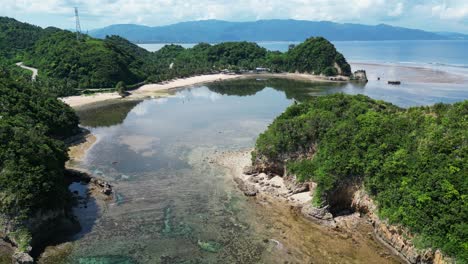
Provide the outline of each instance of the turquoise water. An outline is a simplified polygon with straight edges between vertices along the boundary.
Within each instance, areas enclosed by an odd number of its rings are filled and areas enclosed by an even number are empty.
[[[256,138],[274,118],[295,101],[304,100],[311,96],[325,94],[332,89],[345,89],[345,85],[327,85],[278,80],[238,80],[176,90],[171,97],[145,100],[134,104],[112,105],[103,108],[79,112],[82,124],[97,136],[97,142],[89,151],[81,166],[113,184],[116,194],[115,199],[103,206],[97,215],[94,211],[96,207],[91,204],[74,209],[84,228],[60,263],[260,263],[399,263],[398,259],[371,237],[367,235],[371,227],[366,225],[349,235],[314,224],[299,217],[286,206],[246,197],[237,189],[229,172],[212,161],[220,154],[229,151],[250,149],[254,144]],[[114,112],[111,124],[101,117],[108,117],[110,112]],[[58,263],[56,259],[48,261],[42,263]]]

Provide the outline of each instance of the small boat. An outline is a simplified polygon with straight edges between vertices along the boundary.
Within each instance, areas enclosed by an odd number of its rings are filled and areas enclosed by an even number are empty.
[[[401,81],[388,81],[388,84],[393,85],[400,85],[401,83]]]

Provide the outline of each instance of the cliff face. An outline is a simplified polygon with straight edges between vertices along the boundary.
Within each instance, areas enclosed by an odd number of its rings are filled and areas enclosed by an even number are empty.
[[[390,247],[399,255],[410,263],[414,264],[418,263],[429,264],[433,263],[436,264],[444,264],[453,262],[450,258],[444,257],[439,250],[427,249],[417,249],[414,245],[412,241],[414,237],[408,230],[400,226],[388,224],[385,220],[380,219],[377,214],[377,207],[373,200],[368,195],[366,192],[361,189],[354,193],[351,206],[356,210],[366,215],[372,223],[376,237],[383,243]]]
[[[382,243],[388,247],[403,259],[409,263],[414,264],[444,264],[455,263],[452,259],[444,256],[439,250],[427,249],[417,249],[412,241],[414,237],[408,230],[401,226],[389,224],[386,220],[380,219],[377,213],[379,208],[370,197],[363,189],[362,184],[357,182],[350,182],[338,188],[328,198],[327,205],[323,207],[315,207],[310,203],[303,206],[300,210],[303,216],[312,221],[333,228],[347,228],[354,225],[364,217],[370,221],[374,230],[375,237]],[[285,161],[281,162],[269,161],[264,158],[258,158],[254,160],[254,166],[247,167],[243,172],[252,175],[256,176],[259,172],[271,179],[277,177],[279,171],[289,195],[305,192],[309,192],[313,194],[317,184],[312,181],[304,182],[298,181],[295,175],[288,172]],[[286,161],[300,157],[313,157],[315,149],[311,148],[308,152],[298,153],[283,157]]]

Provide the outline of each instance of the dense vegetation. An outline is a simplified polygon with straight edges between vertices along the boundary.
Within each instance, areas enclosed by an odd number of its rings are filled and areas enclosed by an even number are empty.
[[[5,17],[0,17],[0,57],[9,58],[19,55],[31,48],[38,39],[42,36],[43,32],[42,28],[25,23],[21,23],[13,19]]]
[[[346,184],[358,182],[363,183],[366,189],[377,201],[381,217],[388,218],[390,222],[402,224],[418,235],[415,243],[422,247],[440,248],[447,254],[455,256],[463,263],[468,262],[468,170],[468,100],[451,105],[439,104],[429,107],[417,107],[406,109],[401,109],[391,104],[380,101],[376,101],[361,95],[353,96],[336,94],[317,98],[290,107],[269,126],[268,130],[259,136],[253,156],[254,163],[274,162],[283,163],[289,158],[286,166],[288,170],[302,180],[314,180],[318,185],[313,202],[318,206],[327,204],[336,189]]]
[[[268,51],[254,43],[242,42],[229,42],[213,45],[202,43],[190,49],[186,49],[177,45],[169,45],[156,52],[149,52],[120,37],[114,36],[108,36],[102,40],[83,35],[79,40],[73,32],[52,28],[43,29],[8,18],[0,17],[0,50],[11,63],[22,60],[28,65],[39,69],[39,77],[37,86],[45,88],[57,96],[62,96],[75,94],[87,88],[106,88],[115,87],[121,81],[127,84],[127,88],[135,87],[145,82],[158,82],[176,78],[218,72],[225,69],[235,72],[253,70],[258,67],[268,68],[275,72],[301,72],[328,75],[351,75],[351,70],[349,65],[341,54],[337,52],[334,46],[323,38],[312,38],[284,53]]]
[[[67,150],[62,139],[76,133],[78,128],[78,119],[71,108],[53,97],[45,91],[31,86],[28,75],[23,76],[17,72],[18,68],[2,64],[0,68],[0,214],[3,220],[12,221],[20,226],[36,213],[50,209],[63,208],[67,200],[68,192],[64,176],[64,163],[68,159]]]

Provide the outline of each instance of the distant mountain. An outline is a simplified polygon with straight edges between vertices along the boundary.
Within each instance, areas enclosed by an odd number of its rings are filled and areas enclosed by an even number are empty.
[[[468,35],[459,33],[449,32],[437,32],[436,34],[447,37],[448,38],[456,40],[468,40]]]
[[[323,21],[281,20],[263,20],[252,22],[232,22],[216,20],[204,20],[200,21],[184,22],[166,26],[153,27],[131,24],[118,24],[90,31],[89,34],[94,37],[103,38],[107,35],[119,35],[134,42],[145,43],[157,42],[162,43],[170,42],[177,43],[189,43],[208,42],[213,43],[227,41],[302,41],[311,36],[322,36],[332,41],[349,40],[436,40],[459,39],[468,39],[468,35],[456,33],[437,33],[392,26],[384,24],[374,25],[351,24],[347,23],[343,24]]]

